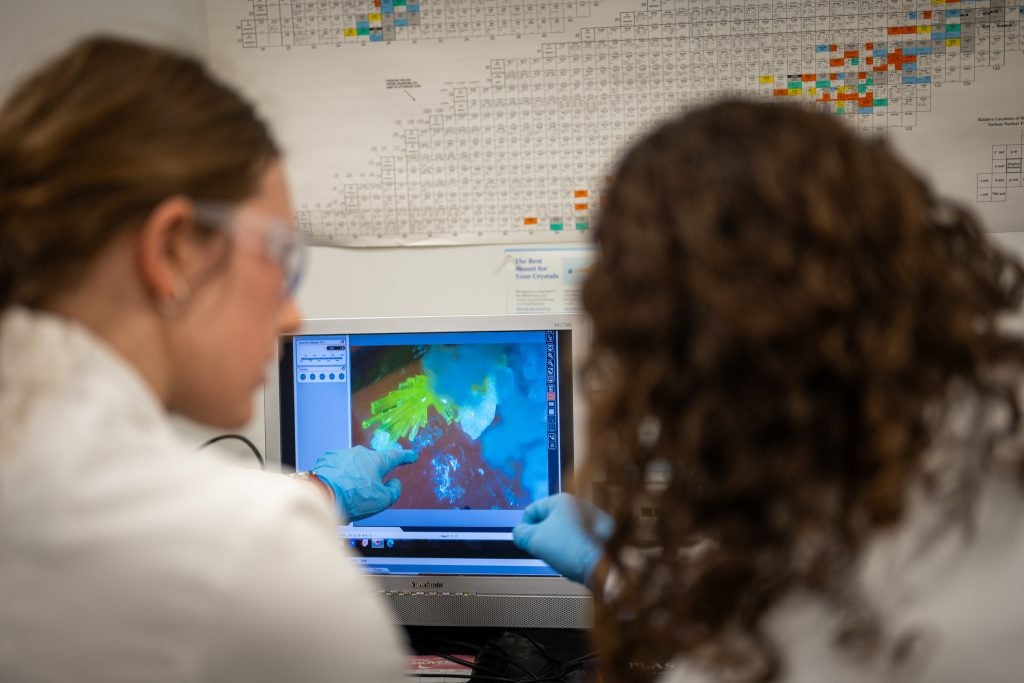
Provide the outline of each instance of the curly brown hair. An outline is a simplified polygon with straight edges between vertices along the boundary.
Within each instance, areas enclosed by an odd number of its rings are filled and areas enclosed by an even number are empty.
[[[796,107],[731,100],[694,110],[655,129],[627,153],[615,171],[594,235],[599,253],[582,295],[593,324],[593,350],[586,369],[590,413],[585,481],[615,482],[614,495],[605,501],[617,524],[605,553],[621,582],[597,608],[595,637],[606,679],[623,682],[645,680],[643,669],[630,664],[686,655],[720,677],[756,682],[777,679],[785,662],[761,624],[768,610],[790,591],[808,588],[833,603],[848,587],[850,565],[871,535],[901,519],[908,487],[917,474],[955,386],[962,385],[1000,402],[1016,420],[1017,404],[1008,380],[997,380],[996,368],[1017,371],[1024,362],[1022,345],[996,322],[1017,309],[1021,299],[1024,269],[992,245],[970,213],[942,201],[880,141],[862,138],[828,115]],[[637,502],[658,510],[653,528],[644,530]],[[651,541],[657,550],[644,561],[630,561],[632,550]],[[664,481],[652,488],[651,471],[661,472]]]

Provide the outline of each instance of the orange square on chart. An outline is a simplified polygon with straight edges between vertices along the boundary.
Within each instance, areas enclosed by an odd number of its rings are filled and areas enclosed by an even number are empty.
[[[873,63],[873,57],[868,57],[866,58],[866,62],[868,65],[872,65]]]
[[[787,89],[777,89],[773,90],[773,95],[777,97],[784,96],[786,96],[788,93]]]
[[[837,45],[835,44],[830,44],[829,49],[831,52],[837,51]]]
[[[930,11],[925,11],[924,14],[924,18],[927,19],[931,19],[932,17],[932,12]]]
[[[574,197],[579,198],[587,197],[588,195],[588,191],[586,190],[578,190],[574,191]]]
[[[374,7],[376,8],[380,8],[381,6],[381,0],[374,0]]]
[[[524,225],[537,225],[538,221],[539,220],[535,217],[528,217],[524,218]]]
[[[576,203],[574,206],[575,210],[580,211],[584,211],[588,209],[588,204],[586,203]]]
[[[844,59],[839,58],[837,59],[830,59],[829,65],[833,67],[842,67],[844,64]]]
[[[816,81],[816,74],[803,74],[801,78],[802,82],[812,82]]]
[[[869,42],[865,44],[865,49],[869,50],[873,50],[873,42]]]

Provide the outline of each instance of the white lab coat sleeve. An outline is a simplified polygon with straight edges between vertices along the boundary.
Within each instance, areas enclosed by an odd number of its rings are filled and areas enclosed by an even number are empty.
[[[203,639],[197,665],[198,679],[227,683],[235,681],[250,683],[289,681],[299,683],[341,682],[346,681],[383,683],[403,681],[407,651],[398,629],[391,623],[370,579],[359,572],[337,539],[336,523],[325,504],[300,482],[291,482],[294,494],[269,505],[263,500],[252,511],[257,518],[248,547],[238,553],[238,565],[225,574],[224,604],[215,609],[209,632]]]

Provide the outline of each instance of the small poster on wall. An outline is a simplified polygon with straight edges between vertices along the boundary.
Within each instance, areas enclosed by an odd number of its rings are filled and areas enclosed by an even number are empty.
[[[580,292],[581,285],[593,262],[594,249],[588,246],[558,248],[505,248],[506,290],[506,311],[510,313],[573,313],[582,312]]]

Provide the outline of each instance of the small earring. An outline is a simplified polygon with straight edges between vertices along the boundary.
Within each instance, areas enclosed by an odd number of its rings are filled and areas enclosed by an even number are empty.
[[[176,313],[178,309],[187,299],[190,293],[189,287],[187,283],[184,279],[180,279],[175,283],[173,291],[169,297],[158,300],[157,305],[160,313],[163,317],[168,318],[172,317]]]

